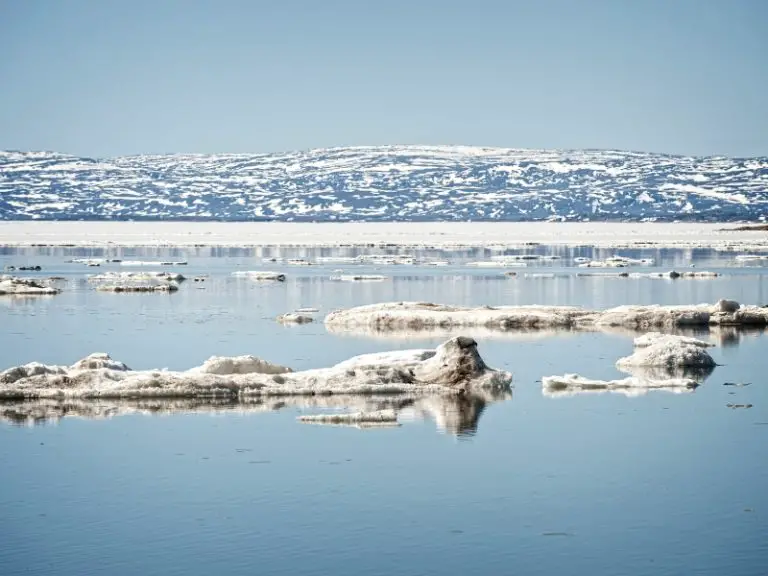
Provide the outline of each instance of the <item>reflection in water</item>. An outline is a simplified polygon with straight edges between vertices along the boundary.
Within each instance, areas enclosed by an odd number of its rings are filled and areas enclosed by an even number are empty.
[[[416,328],[381,328],[369,325],[346,326],[329,324],[324,326],[327,332],[336,336],[359,337],[381,340],[415,340],[427,338],[436,338],[447,339],[461,334],[479,340],[514,340],[521,341],[540,340],[564,335],[593,332],[597,332],[634,338],[648,330],[606,325],[575,326],[570,328],[539,328],[532,326],[503,328],[499,327],[474,326],[466,327],[423,326]],[[715,344],[724,347],[734,347],[739,345],[744,338],[761,336],[768,333],[768,329],[761,326],[712,326],[681,327],[655,327],[653,330],[666,334],[709,339]]]
[[[512,399],[512,391],[485,391],[481,394],[475,393],[468,395],[448,398],[440,397],[425,397],[414,402],[408,409],[402,411],[404,417],[433,420],[439,430],[445,433],[461,437],[474,436],[477,432],[479,420],[488,405]]]
[[[202,413],[211,414],[227,413],[252,414],[290,409],[301,410],[334,410],[374,412],[388,409],[394,411],[399,419],[409,420],[432,419],[440,431],[459,436],[475,435],[479,420],[486,407],[493,403],[512,399],[511,391],[487,391],[483,390],[464,395],[448,396],[379,395],[373,396],[300,396],[249,398],[239,400],[161,399],[79,400],[40,399],[23,401],[0,401],[0,420],[16,426],[31,426],[56,424],[64,417],[76,417],[90,419],[100,419],[129,415],[158,415]]]

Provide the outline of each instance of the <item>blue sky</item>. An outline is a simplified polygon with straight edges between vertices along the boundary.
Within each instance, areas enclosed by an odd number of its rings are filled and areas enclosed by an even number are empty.
[[[611,148],[689,154],[768,155],[768,2],[761,0],[462,0],[304,0],[0,0],[0,149],[44,149],[93,156],[173,152],[265,152],[347,145],[408,144],[457,144],[528,148]]]

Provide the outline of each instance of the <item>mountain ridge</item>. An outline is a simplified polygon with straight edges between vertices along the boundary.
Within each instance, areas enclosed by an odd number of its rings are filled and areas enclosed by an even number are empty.
[[[765,221],[768,216],[768,157],[732,158],[721,156],[689,156],[613,150],[538,150],[464,146],[430,146],[408,145],[339,147],[282,153],[162,154],[93,158],[47,151],[0,151],[0,220],[117,220],[336,221]]]

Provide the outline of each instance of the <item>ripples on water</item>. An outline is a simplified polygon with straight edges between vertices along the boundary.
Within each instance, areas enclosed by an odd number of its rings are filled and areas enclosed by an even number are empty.
[[[763,574],[768,562],[768,381],[768,342],[762,331],[723,330],[693,332],[719,344],[711,351],[719,365],[692,394],[653,392],[633,398],[612,394],[551,398],[542,395],[541,377],[569,372],[604,379],[622,377],[613,362],[632,351],[631,333],[526,332],[496,333],[473,331],[487,364],[514,372],[514,392],[509,397],[466,401],[439,399],[288,398],[222,403],[148,400],[5,403],[0,406],[0,479],[0,565],[3,573],[74,574],[96,573],[237,574],[455,574],[478,573],[560,574]],[[421,261],[449,260],[449,266],[324,264],[320,266],[295,266],[263,258],[353,257],[376,249],[117,249],[110,251],[50,248],[0,249],[0,265],[41,265],[44,269],[24,276],[64,276],[63,293],[51,298],[0,297],[0,367],[35,361],[66,365],[94,351],[105,351],[136,369],[188,369],[212,355],[252,354],[298,369],[325,366],[365,352],[435,346],[452,334],[328,334],[321,319],[331,309],[383,301],[417,300],[469,305],[572,304],[601,308],[624,304],[692,304],[728,298],[751,304],[768,304],[765,262],[737,263],[734,254],[704,250],[604,250],[535,246],[528,253],[560,255],[560,260],[529,262],[525,268],[477,269],[465,265],[501,254],[487,250],[407,251]],[[207,273],[205,282],[185,282],[175,294],[111,294],[94,292],[84,275],[137,269],[108,264],[93,269],[64,261],[80,257],[190,261],[174,270],[190,277]],[[652,271],[703,269],[724,273],[720,278],[676,280],[578,277],[573,258],[603,259],[615,254],[657,260]],[[401,426],[386,429],[318,426],[296,422],[300,413],[398,404]],[[279,314],[306,307],[318,307],[317,323],[284,327],[273,320]],[[231,276],[234,270],[284,271],[286,282],[265,284]],[[330,281],[339,268],[345,273],[386,275],[385,281],[353,283]]]

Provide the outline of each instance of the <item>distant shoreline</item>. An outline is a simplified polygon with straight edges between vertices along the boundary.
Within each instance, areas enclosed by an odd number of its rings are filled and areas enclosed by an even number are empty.
[[[768,250],[768,236],[763,225],[734,225],[729,228],[727,223],[617,223],[595,222],[562,223],[540,222],[441,222],[371,223],[202,222],[23,221],[0,221],[0,246],[95,247],[254,247],[277,246],[332,247],[336,246],[449,247],[476,247],[497,246],[520,247],[538,244],[581,246],[653,248],[666,247]]]

